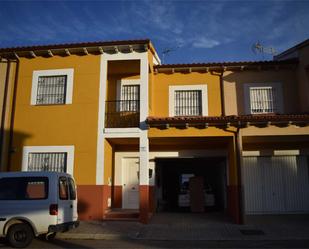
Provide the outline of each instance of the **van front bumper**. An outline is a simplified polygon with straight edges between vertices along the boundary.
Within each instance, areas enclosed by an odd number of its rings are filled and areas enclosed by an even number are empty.
[[[74,222],[70,222],[54,225],[50,225],[48,228],[48,232],[65,232],[78,227],[79,225],[79,221],[72,221]]]

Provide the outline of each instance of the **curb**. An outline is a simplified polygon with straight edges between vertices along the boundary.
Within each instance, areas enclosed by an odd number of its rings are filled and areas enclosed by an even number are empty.
[[[57,234],[56,238],[60,239],[71,240],[122,240],[129,239],[138,240],[143,241],[141,240],[158,241],[194,241],[273,241],[286,240],[290,241],[295,240],[308,240],[308,238],[306,237],[287,237],[283,239],[282,237],[253,237],[239,238],[232,237],[218,238],[208,238],[200,239],[196,238],[192,239],[174,238],[147,238],[139,237],[139,234],[124,235],[122,234],[103,234],[97,233],[99,234],[77,233],[59,233],[61,234]]]
[[[56,238],[62,239],[81,240],[110,240],[127,239],[131,237],[120,234],[96,234],[78,233],[60,233],[58,234],[57,234]]]

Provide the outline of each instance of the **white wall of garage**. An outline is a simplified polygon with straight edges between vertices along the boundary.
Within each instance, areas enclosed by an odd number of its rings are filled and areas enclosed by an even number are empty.
[[[244,187],[245,201],[245,213],[249,215],[252,214],[277,214],[300,213],[305,213],[309,212],[309,183],[308,160],[307,156],[303,155],[293,155],[267,156],[253,156],[247,153],[248,156],[243,157],[242,172],[242,178]]]

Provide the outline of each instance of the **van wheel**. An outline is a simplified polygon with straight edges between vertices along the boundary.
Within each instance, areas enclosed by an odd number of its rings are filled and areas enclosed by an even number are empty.
[[[49,233],[45,234],[44,238],[45,236],[45,240],[49,241],[47,240],[53,240],[56,236],[56,232],[52,232],[54,233]]]
[[[11,226],[10,227],[7,234],[7,237],[6,237],[9,243],[12,247],[18,248],[22,248],[26,247],[32,242],[34,235],[32,230],[30,226],[24,223],[19,223]]]

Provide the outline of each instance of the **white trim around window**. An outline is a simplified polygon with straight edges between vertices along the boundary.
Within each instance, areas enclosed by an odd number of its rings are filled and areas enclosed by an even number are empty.
[[[24,146],[23,148],[22,167],[22,171],[27,171],[28,169],[28,163],[29,153],[52,153],[63,152],[67,153],[67,162],[66,166],[67,170],[66,173],[73,175],[74,167],[74,147],[75,146],[72,145],[68,146]]]
[[[275,96],[275,104],[274,109],[276,110],[275,113],[283,113],[284,108],[283,103],[283,99],[282,84],[279,82],[271,82],[267,83],[245,83],[244,86],[244,94],[245,114],[254,114],[256,113],[252,113],[251,109],[250,90],[251,88],[256,89],[263,89],[270,88],[274,89]],[[266,113],[268,112],[261,112],[261,114]]]
[[[65,104],[72,104],[73,87],[73,83],[74,69],[72,68],[66,68],[68,69],[63,69],[45,70],[41,70],[33,71],[32,81],[31,100],[31,105],[38,105],[37,103],[37,99],[38,85],[39,77],[44,76],[60,76],[65,75],[67,76],[66,89],[66,96],[64,105]]]
[[[121,94],[123,86],[128,85],[140,85],[141,80],[139,79],[134,79],[132,80],[117,80],[117,100],[122,100],[122,98]]]
[[[201,84],[197,85],[175,85],[169,86],[169,116],[171,117],[175,116],[175,91],[190,91],[188,90],[197,91],[201,91],[202,95],[202,116],[208,116],[208,99],[207,84]]]

